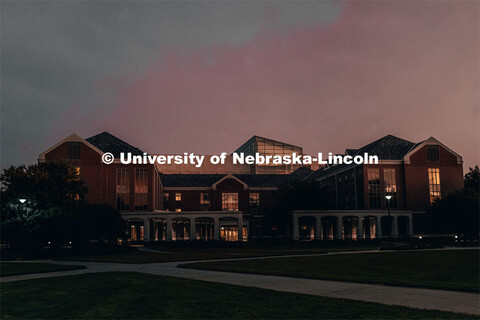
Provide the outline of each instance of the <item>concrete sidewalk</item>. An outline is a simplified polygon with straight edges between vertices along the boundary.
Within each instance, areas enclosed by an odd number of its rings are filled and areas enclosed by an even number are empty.
[[[480,295],[475,293],[390,286],[383,285],[309,279],[275,276],[212,271],[178,268],[178,265],[196,262],[207,262],[212,260],[140,264],[127,264],[71,261],[48,261],[52,263],[71,265],[85,265],[88,269],[14,276],[0,278],[0,282],[7,282],[40,278],[83,274],[87,273],[119,271],[124,272],[135,272],[197,280],[274,290],[279,291],[348,299],[423,309],[437,310],[480,315]],[[230,260],[243,260],[238,258]]]

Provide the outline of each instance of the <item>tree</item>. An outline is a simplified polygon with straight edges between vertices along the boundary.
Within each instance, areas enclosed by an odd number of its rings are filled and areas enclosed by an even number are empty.
[[[479,224],[480,200],[479,193],[471,189],[464,189],[450,194],[446,197],[435,202],[429,211],[429,224],[434,233],[453,233],[470,237],[478,238],[479,230]]]
[[[125,238],[127,229],[127,223],[121,216],[120,212],[116,209],[108,204],[87,204],[82,209],[82,217],[81,219],[84,223],[84,227],[83,234],[86,239],[102,241],[103,240],[112,242],[120,238]]]
[[[310,181],[292,180],[280,186],[275,196],[275,200],[267,220],[268,223],[287,228],[284,232],[288,233],[291,229],[292,221],[292,212],[295,210],[318,210],[327,209],[328,203],[328,199],[325,193],[317,182],[312,180]]]
[[[444,198],[436,201],[429,210],[428,220],[431,231],[435,233],[453,233],[470,237],[477,238],[479,233],[480,198],[479,181],[479,167],[475,165],[475,169],[471,168],[464,178],[464,189],[455,191]]]
[[[84,199],[87,189],[84,184],[78,177],[76,172],[73,167],[68,166],[64,163],[52,162],[48,162],[27,166],[12,166],[8,169],[4,169],[4,173],[0,177],[0,181],[3,185],[1,189],[2,201],[2,205],[8,203],[18,203],[19,199],[26,199],[35,204],[36,208],[46,209],[54,207],[63,209],[68,211],[75,210]]]
[[[477,192],[478,193],[480,193],[480,170],[477,164],[474,168],[469,168],[470,171],[465,175],[464,181],[464,185],[466,189],[471,189]]]
[[[57,208],[43,209],[39,209],[33,201],[22,203],[7,203],[2,209],[1,232],[2,240],[8,241],[12,247],[19,251],[31,251],[40,248],[45,245],[48,238],[48,224],[52,223],[62,214],[61,210]]]
[[[75,245],[84,245],[90,240],[114,240],[125,237],[126,224],[117,210],[107,204],[97,205],[91,205],[85,204],[84,199],[87,189],[84,184],[78,177],[75,170],[63,163],[49,162],[27,166],[10,167],[0,176],[0,180],[3,185],[1,191],[1,220],[2,240],[6,240],[13,246],[20,250],[38,249],[50,242],[51,246],[62,245],[71,242]],[[18,199],[26,199],[26,203],[20,203]]]

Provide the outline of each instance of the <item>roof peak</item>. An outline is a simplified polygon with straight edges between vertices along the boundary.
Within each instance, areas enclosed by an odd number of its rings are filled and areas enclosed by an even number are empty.
[[[139,155],[143,154],[143,151],[129,144],[121,139],[106,131],[103,132],[85,139],[87,141],[99,149],[104,152],[110,152],[114,154],[115,158],[119,158],[121,152],[129,152],[135,155]]]

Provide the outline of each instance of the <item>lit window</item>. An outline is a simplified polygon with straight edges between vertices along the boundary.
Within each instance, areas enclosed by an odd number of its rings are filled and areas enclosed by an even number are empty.
[[[183,211],[179,208],[175,209],[175,212],[179,212]]]
[[[441,198],[441,192],[440,179],[439,168],[429,168],[428,171],[429,181],[429,185],[430,203],[432,203]]]
[[[227,211],[238,211],[238,193],[222,193],[222,210]]]
[[[117,168],[116,181],[116,189],[117,209],[123,211],[128,211],[130,208],[130,174],[128,168]]]
[[[396,184],[395,169],[384,169],[385,193],[387,196],[387,194],[392,196],[390,200],[387,200],[390,207],[391,208],[396,208],[397,206],[396,188]]]
[[[438,145],[428,145],[427,148],[427,160],[430,161],[439,161],[439,152]]]
[[[164,193],[163,196],[163,200],[165,201],[169,201],[169,193]]]
[[[249,204],[252,207],[259,207],[260,204],[259,193],[250,193]]]
[[[181,193],[176,193],[175,196],[175,200],[177,201],[181,201],[182,199]]]

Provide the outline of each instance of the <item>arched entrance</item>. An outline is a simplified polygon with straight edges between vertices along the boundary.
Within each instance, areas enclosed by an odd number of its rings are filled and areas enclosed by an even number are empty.
[[[144,239],[144,232],[145,232],[144,228],[144,224],[143,220],[132,218],[134,219],[129,219],[127,220],[128,230],[128,237],[129,241],[143,241]]]
[[[205,217],[195,218],[195,236],[191,235],[194,239],[198,240],[209,241],[214,239],[214,219],[212,218]]]
[[[224,217],[226,218],[221,218],[219,219],[220,229],[220,240],[227,241],[238,241],[238,219],[233,217]],[[242,230],[239,231],[242,232]]]
[[[167,238],[167,224],[166,219],[162,218],[156,218],[152,219],[152,225],[154,236],[154,241],[165,241]]]
[[[322,226],[323,240],[334,240],[337,233],[336,229],[337,227],[337,217],[329,216],[325,216],[327,217],[322,217]]]
[[[408,237],[410,233],[409,230],[409,217],[407,216],[400,216],[397,218],[398,228],[398,236],[401,237]]]
[[[372,216],[367,216],[363,218],[363,225],[364,239],[375,239],[376,237],[376,231],[377,226],[376,221],[376,217]]]
[[[185,240],[189,240],[190,238],[189,232],[190,230],[190,219],[186,218],[173,218],[172,221],[172,240],[177,241]]]
[[[343,229],[344,239],[347,240],[357,240],[358,238],[358,232],[359,228],[358,227],[358,223],[360,222],[358,217],[350,216],[343,218]]]
[[[314,240],[315,238],[315,230],[316,218],[314,217],[309,216],[299,217],[299,239],[302,240]]]

